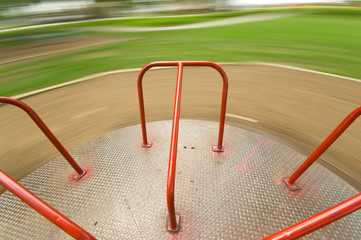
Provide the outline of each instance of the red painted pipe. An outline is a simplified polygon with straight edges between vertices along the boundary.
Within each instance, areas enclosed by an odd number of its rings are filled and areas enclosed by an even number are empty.
[[[356,109],[347,116],[336,128],[321,144],[306,160],[286,181],[291,185],[317,160],[344,131],[361,115],[361,107],[359,107]]]
[[[5,103],[13,105],[20,108],[25,111],[47,137],[64,157],[79,175],[81,175],[85,173],[83,171],[68,152],[53,134],[32,108],[26,104],[18,100],[12,98],[4,97],[0,97],[0,103]]]
[[[145,115],[142,82],[143,77],[146,71],[153,67],[172,66],[178,66],[177,79],[175,98],[171,141],[167,185],[167,201],[169,216],[169,230],[173,231],[177,231],[178,229],[177,217],[175,212],[174,199],[175,174],[176,168],[177,147],[178,139],[179,122],[180,108],[183,66],[208,66],[214,68],[221,74],[223,81],[222,101],[221,106],[220,123],[218,141],[217,145],[213,147],[213,151],[219,152],[223,151],[223,138],[225,118],[228,87],[228,79],[226,74],[220,66],[212,62],[200,61],[173,61],[171,62],[154,62],[147,65],[140,71],[137,82],[138,90],[139,104],[141,121],[143,141],[142,146],[145,147],[151,147],[151,145],[147,139]]]
[[[355,196],[339,204],[328,209],[305,220],[298,223],[279,232],[269,236],[262,240],[290,240],[299,238],[312,232],[345,216],[361,208],[361,192]],[[334,237],[337,238],[337,236]]]
[[[223,81],[222,100],[221,106],[220,121],[218,140],[217,145],[212,149],[215,151],[223,151],[223,140],[225,117],[226,111],[226,107],[228,88],[228,79],[226,74],[222,68],[217,64],[212,62],[204,61],[171,61],[167,62],[155,62],[148,64],[142,68],[138,76],[137,85],[138,89],[138,93],[140,113],[143,139],[142,146],[145,147],[149,147],[151,146],[148,142],[147,138],[146,125],[143,93],[142,82],[145,72],[154,67],[177,66],[180,62],[184,66],[206,66],[211,67],[218,71],[222,77]]]
[[[95,238],[75,223],[63,215],[45,202],[36,196],[2,171],[0,169],[0,184],[2,185],[11,192],[31,207],[49,220],[67,233],[74,238],[80,240],[95,240]]]
[[[174,190],[175,182],[176,162],[177,152],[178,138],[179,122],[180,112],[181,98],[182,78],[183,65],[179,61],[178,66],[177,81],[175,97],[173,118],[172,129],[171,141],[170,152],[168,173],[167,184],[167,201],[169,216],[169,230],[174,231],[178,231],[178,224],[176,220],[176,216],[174,202]]]

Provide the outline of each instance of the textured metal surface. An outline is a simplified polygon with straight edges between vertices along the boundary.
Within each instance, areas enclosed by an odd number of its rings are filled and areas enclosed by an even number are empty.
[[[147,149],[140,146],[142,140],[140,125],[124,128],[96,138],[70,151],[77,162],[90,171],[89,177],[74,183],[69,177],[74,171],[62,157],[55,158],[20,181],[23,185],[99,239],[260,239],[311,216],[356,194],[358,192],[335,175],[317,163],[312,166],[297,182],[303,190],[292,193],[282,182],[282,178],[288,176],[306,157],[273,139],[255,132],[226,125],[224,137],[225,153],[213,153],[210,147],[216,143],[218,130],[218,123],[206,121],[190,120],[181,120],[180,125],[176,180],[175,187],[175,207],[181,218],[181,231],[176,235],[170,235],[166,230],[167,207],[166,202],[166,185],[171,127],[171,121],[152,122],[148,124],[148,137],[153,143],[152,148]],[[71,239],[66,234],[8,192],[0,195],[0,239]],[[306,239],[360,239],[360,228],[361,212],[356,212],[303,238]]]

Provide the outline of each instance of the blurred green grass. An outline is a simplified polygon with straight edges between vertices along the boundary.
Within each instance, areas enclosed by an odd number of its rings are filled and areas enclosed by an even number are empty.
[[[65,26],[70,27],[100,26],[150,26],[154,27],[169,26],[174,26],[184,24],[198,23],[208,21],[212,21],[230,17],[242,16],[262,12],[294,12],[317,11],[323,14],[354,14],[358,15],[361,14],[361,8],[349,7],[325,6],[306,6],[302,7],[295,7],[252,9],[236,9],[232,11],[195,14],[184,14],[162,15],[156,15],[134,16],[129,18],[125,17],[122,19],[115,19],[111,20],[105,19],[94,19],[89,22],[65,23],[61,25],[51,26],[44,26],[40,24],[37,26],[42,29],[55,28],[61,28]],[[14,27],[28,26],[28,24],[23,24],[25,25],[2,27],[0,29],[6,29]],[[22,30],[19,31],[21,35]],[[34,25],[35,28],[37,25]]]
[[[87,34],[105,36],[113,38],[126,39],[132,38],[136,40],[113,43],[40,59],[1,67],[0,72],[0,95],[9,96],[68,81],[98,72],[120,69],[141,67],[152,61],[175,60],[204,60],[218,62],[234,62],[257,61],[283,63],[352,77],[361,78],[361,41],[361,11],[353,9],[329,9],[325,10],[319,9],[315,12],[309,12],[310,8],[305,8],[307,14],[291,17],[268,21],[245,23],[218,27],[198,29],[151,32],[124,33],[118,32],[107,33],[86,31]],[[147,26],[161,26],[159,20],[147,19]],[[66,31],[80,30],[79,25],[71,27],[66,24]],[[58,25],[56,28],[43,29],[40,31],[57,31],[62,30]],[[23,36],[33,31],[15,31],[15,33]],[[188,23],[199,22],[195,16],[187,20]],[[182,19],[175,18],[179,24],[185,24]],[[140,26],[139,20],[134,20],[134,26]]]

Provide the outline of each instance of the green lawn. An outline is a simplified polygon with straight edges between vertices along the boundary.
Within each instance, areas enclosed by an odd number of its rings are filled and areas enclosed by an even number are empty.
[[[52,85],[99,72],[127,68],[141,67],[152,61],[173,60],[205,60],[219,62],[263,61],[289,64],[332,73],[361,78],[361,15],[361,11],[352,9],[332,10],[317,9],[317,12],[310,13],[308,8],[308,14],[275,20],[232,25],[212,28],[153,32],[125,33],[115,32],[106,34],[116,39],[133,38],[137,40],[104,45],[85,50],[64,54],[30,62],[26,62],[0,68],[0,95],[9,96]],[[147,19],[147,26],[162,26],[164,19]],[[79,25],[71,27],[67,25],[67,31],[80,31]],[[127,20],[129,25],[139,26],[139,19],[131,23],[132,20]],[[202,21],[196,17],[192,17],[187,23]],[[184,24],[184,19],[174,18],[180,24]],[[21,31],[21,35],[28,34],[32,31]],[[54,32],[54,28],[41,30]],[[87,33],[90,34],[105,34],[98,32]],[[108,23],[113,26],[121,23],[114,23]],[[57,27],[56,31],[63,30]]]

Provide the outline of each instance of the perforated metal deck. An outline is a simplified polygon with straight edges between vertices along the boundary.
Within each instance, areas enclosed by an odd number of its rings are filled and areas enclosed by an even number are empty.
[[[217,140],[218,124],[214,122],[194,120],[181,120],[180,127],[175,194],[176,211],[181,215],[181,229],[178,234],[172,235],[166,231],[167,208],[166,203],[166,181],[170,143],[171,121],[152,122],[147,125],[149,138],[153,143],[153,147],[149,149],[140,148],[141,132],[139,125],[129,127],[106,134],[88,142],[70,151],[79,164],[89,170],[88,176],[77,183],[68,178],[74,171],[62,157],[55,158],[20,181],[26,187],[89,232],[98,239],[260,239],[311,216],[359,193],[327,169],[316,163],[298,181],[302,191],[291,192],[282,182],[282,178],[288,176],[306,157],[272,139],[259,133],[226,125],[224,137],[225,153],[213,153],[210,148]],[[33,210],[10,193],[6,192],[0,196],[0,239],[72,239],[68,235]],[[305,237],[305,239],[360,239],[361,235],[360,226],[361,212],[356,212]]]

